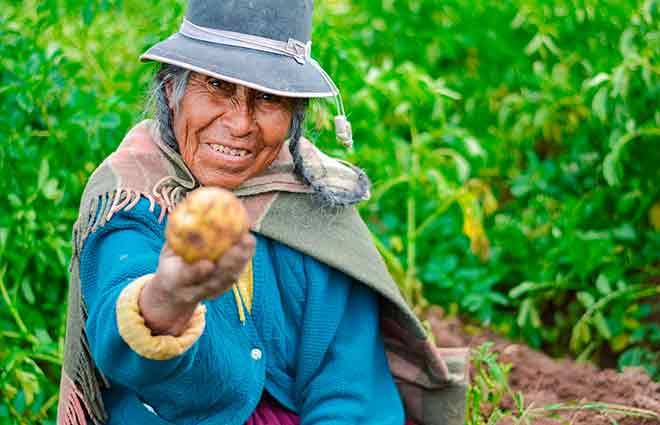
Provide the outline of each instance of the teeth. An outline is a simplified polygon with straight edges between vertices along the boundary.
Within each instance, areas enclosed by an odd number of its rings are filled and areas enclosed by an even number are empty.
[[[246,156],[249,152],[243,149],[236,149],[221,145],[217,144],[210,144],[211,148],[217,152],[219,152],[228,155],[240,157]]]

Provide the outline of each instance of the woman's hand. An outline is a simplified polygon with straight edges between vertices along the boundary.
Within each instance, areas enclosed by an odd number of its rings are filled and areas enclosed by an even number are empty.
[[[180,335],[185,329],[195,309],[200,301],[219,297],[236,283],[254,252],[255,238],[248,231],[230,248],[215,262],[203,260],[190,264],[175,254],[166,243],[160,255],[158,268],[152,280],[145,285],[140,296],[139,304],[141,312],[147,326],[156,334]]]

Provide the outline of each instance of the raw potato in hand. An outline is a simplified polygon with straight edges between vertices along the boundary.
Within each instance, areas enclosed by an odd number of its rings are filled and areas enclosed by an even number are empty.
[[[202,187],[190,193],[184,201],[179,204],[170,216],[166,231],[167,241],[175,253],[183,258],[186,262],[191,263],[204,259],[215,261],[229,248],[234,244],[247,229],[248,225],[248,220],[246,211],[239,199],[229,191],[214,187]]]

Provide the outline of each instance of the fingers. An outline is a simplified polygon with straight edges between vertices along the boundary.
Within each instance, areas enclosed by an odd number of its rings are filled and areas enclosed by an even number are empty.
[[[204,281],[201,284],[209,290],[208,297],[214,297],[222,294],[238,281],[253,253],[256,245],[256,239],[251,234],[246,234],[233,246],[225,252],[221,258],[215,264],[215,271]]]
[[[241,243],[245,245],[245,246],[249,246],[253,248],[256,244],[256,238],[249,232],[248,232],[243,235],[239,241],[239,243]]]
[[[205,280],[212,276],[216,268],[216,264],[209,260],[201,260],[188,266],[188,277],[190,278],[189,282],[197,282]]]
[[[231,247],[228,249],[218,261],[218,262],[222,261],[225,256],[227,259],[238,258],[245,258],[249,259],[253,255],[256,244],[256,240],[254,236],[250,233],[246,233]]]
[[[248,233],[241,237],[237,243],[227,251],[232,251],[236,250],[242,252],[244,257],[248,259],[252,257],[256,244],[256,239],[252,234]]]
[[[159,270],[160,275],[164,276],[163,281],[173,288],[172,292],[187,291],[193,291],[198,299],[214,298],[222,294],[238,281],[248,262],[254,253],[256,245],[256,239],[251,233],[247,232],[215,262],[208,260],[201,260],[194,263],[187,263],[173,251],[169,245],[165,244],[162,249]],[[175,290],[177,286],[180,290]]]
[[[225,252],[221,258],[216,263],[219,270],[231,273],[240,273],[254,253],[254,249],[256,244],[253,235],[248,235],[240,239],[239,242]]]

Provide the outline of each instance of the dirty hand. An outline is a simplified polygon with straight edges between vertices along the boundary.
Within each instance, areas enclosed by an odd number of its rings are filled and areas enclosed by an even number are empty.
[[[171,248],[166,244],[161,252],[158,268],[152,280],[145,285],[140,296],[139,304],[141,312],[147,326],[156,334],[180,335],[185,329],[200,300],[217,298],[228,290],[238,279],[254,252],[256,238],[246,231],[233,246],[226,251],[217,261],[201,260],[194,263],[187,263],[173,252]]]

